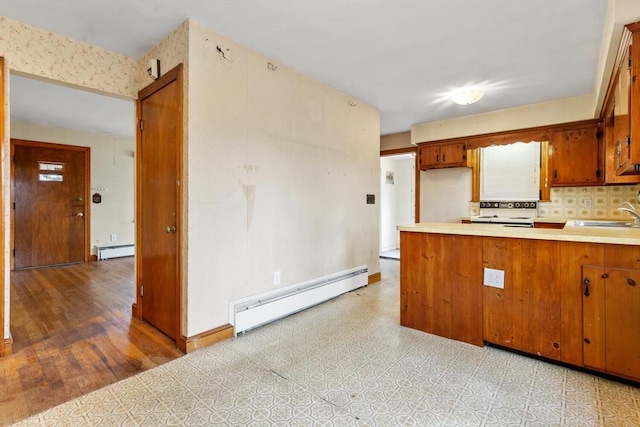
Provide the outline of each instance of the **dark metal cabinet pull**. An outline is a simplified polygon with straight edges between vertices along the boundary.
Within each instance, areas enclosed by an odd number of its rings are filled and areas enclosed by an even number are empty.
[[[589,285],[590,285],[590,281],[588,277],[587,276],[584,280],[585,288],[584,294],[587,298],[590,294],[590,290]]]

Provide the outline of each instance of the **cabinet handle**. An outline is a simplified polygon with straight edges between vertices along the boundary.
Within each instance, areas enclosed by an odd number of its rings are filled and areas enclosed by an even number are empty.
[[[584,294],[587,298],[590,294],[590,288],[589,290],[590,281],[588,277],[587,276],[584,280],[585,288]]]
[[[446,156],[444,153],[442,157],[442,162],[443,162],[447,161],[445,160]]]
[[[436,158],[436,163],[439,163],[439,155],[437,155]]]
[[[631,278],[627,278],[627,283],[631,286],[636,286],[636,281]]]
[[[553,172],[554,179],[555,181],[558,177],[558,173],[557,169],[554,169],[554,174]]]

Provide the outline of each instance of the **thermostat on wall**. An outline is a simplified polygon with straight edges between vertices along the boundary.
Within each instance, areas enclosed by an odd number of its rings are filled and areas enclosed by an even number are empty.
[[[160,61],[157,59],[152,59],[150,60],[149,61],[149,67],[148,65],[147,71],[148,75],[155,79],[159,78],[160,72]]]

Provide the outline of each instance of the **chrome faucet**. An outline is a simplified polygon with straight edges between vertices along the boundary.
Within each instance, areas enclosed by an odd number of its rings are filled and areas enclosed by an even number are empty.
[[[621,212],[626,212],[630,213],[633,217],[633,223],[629,226],[636,228],[640,228],[640,215],[632,204],[628,202],[623,202],[623,207],[619,207],[617,210]],[[640,204],[640,193],[638,197]]]

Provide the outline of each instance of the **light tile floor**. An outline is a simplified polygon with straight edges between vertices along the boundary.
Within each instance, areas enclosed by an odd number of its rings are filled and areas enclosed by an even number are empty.
[[[211,347],[206,348],[54,408],[19,423],[23,426],[72,426],[247,425],[314,426],[318,425],[377,426],[640,426],[640,389],[634,387],[489,347],[481,348],[445,339],[399,326],[398,261],[382,259],[381,264],[383,281]]]

